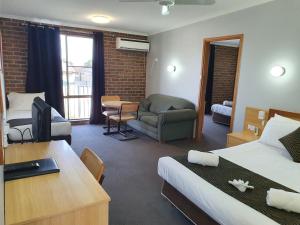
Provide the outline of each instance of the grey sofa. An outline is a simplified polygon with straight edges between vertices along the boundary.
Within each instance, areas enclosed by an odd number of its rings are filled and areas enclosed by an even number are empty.
[[[132,120],[128,122],[129,126],[153,138],[162,142],[186,138],[192,138],[194,129],[194,123],[197,116],[195,109],[195,105],[187,100],[175,97],[165,95],[157,94],[152,94],[148,98],[141,102],[140,107],[138,114],[137,120]]]

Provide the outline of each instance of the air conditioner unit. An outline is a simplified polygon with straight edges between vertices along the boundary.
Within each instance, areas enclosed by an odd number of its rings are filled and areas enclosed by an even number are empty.
[[[117,37],[116,40],[116,49],[124,50],[137,51],[145,52],[149,52],[150,48],[150,44],[149,41],[145,40],[132,39],[124,38]]]

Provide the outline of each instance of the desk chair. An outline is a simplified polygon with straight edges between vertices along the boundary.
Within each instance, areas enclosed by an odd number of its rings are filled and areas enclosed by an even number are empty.
[[[81,160],[92,174],[99,183],[102,184],[104,179],[104,175],[103,175],[105,167],[103,161],[96,155],[94,151],[90,150],[89,148],[85,148],[80,157]]]
[[[101,99],[101,110],[102,114],[106,117],[106,125],[108,124],[109,116],[113,115],[117,115],[118,114],[118,110],[115,109],[105,108],[102,106],[102,103],[106,101],[120,101],[120,97],[118,96],[102,96]],[[105,129],[108,127],[106,126],[102,127]]]
[[[139,103],[123,103],[121,106],[119,113],[117,115],[113,115],[109,117],[108,124],[108,133],[110,133],[110,121],[112,120],[118,123],[117,124],[118,130],[116,131],[126,137],[121,140],[127,140],[134,139],[137,137],[132,135],[130,136],[132,137],[127,137],[126,133],[127,129],[127,121],[137,119],[138,117],[138,115]],[[125,130],[121,132],[121,124],[124,123],[125,123]]]

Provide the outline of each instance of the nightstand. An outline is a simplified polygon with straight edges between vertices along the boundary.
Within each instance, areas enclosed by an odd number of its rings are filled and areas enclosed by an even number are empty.
[[[260,137],[248,131],[244,131],[240,132],[235,132],[227,134],[227,147],[230,147],[242,144],[253,141],[258,140]]]

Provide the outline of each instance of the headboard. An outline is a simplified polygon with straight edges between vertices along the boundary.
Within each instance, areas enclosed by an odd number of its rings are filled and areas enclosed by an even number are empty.
[[[286,117],[296,120],[300,121],[300,113],[290,112],[281,110],[273,109],[269,109],[269,116],[268,120],[269,119],[275,116],[275,114],[276,114]]]

